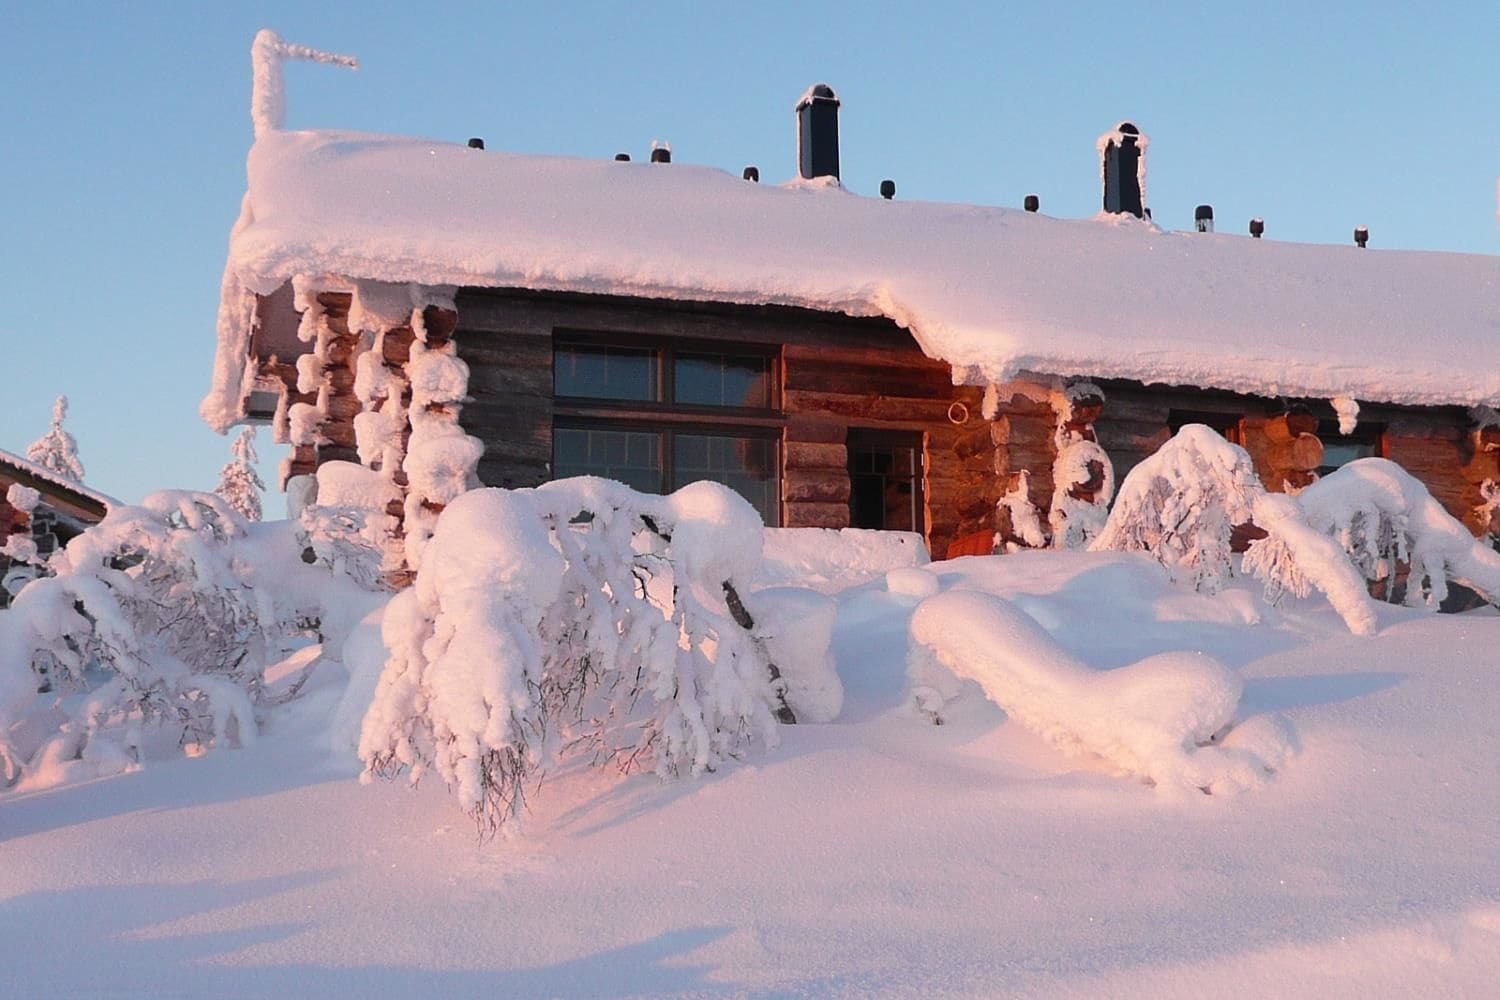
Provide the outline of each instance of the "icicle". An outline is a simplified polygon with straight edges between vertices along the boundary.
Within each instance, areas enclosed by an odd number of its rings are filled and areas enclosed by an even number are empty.
[[[999,400],[999,392],[998,387],[993,381],[986,385],[983,396],[981,410],[983,418],[990,421],[995,420],[998,414]]]
[[[1339,425],[1339,433],[1346,436],[1353,433],[1357,426],[1359,411],[1359,403],[1349,396],[1337,396],[1332,399],[1331,403],[1338,417]]]

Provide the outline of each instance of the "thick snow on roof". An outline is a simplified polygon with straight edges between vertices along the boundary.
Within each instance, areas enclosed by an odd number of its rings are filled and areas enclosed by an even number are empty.
[[[45,467],[13,453],[0,449],[0,467],[9,466],[56,487],[58,492],[68,492],[91,500],[107,508],[121,506],[121,501],[94,490],[80,483],[71,481]]]
[[[462,286],[514,287],[797,306],[888,317],[909,328],[925,352],[953,364],[957,382],[1003,381],[1021,372],[1125,378],[1259,393],[1427,404],[1500,401],[1500,368],[1479,363],[1500,339],[1500,257],[1284,243],[1223,234],[1165,232],[1127,216],[1067,221],[1003,208],[875,199],[820,185],[761,186],[709,167],[512,155],[429,141],[357,133],[269,131],[251,150],[245,211],[232,236],[226,294],[267,293],[299,273]],[[215,392],[238,390],[246,311],[234,300],[221,313],[221,362]]]

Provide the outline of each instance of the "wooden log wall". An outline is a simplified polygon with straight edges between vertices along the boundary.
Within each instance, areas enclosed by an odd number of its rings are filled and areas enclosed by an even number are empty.
[[[1250,453],[1265,487],[1279,492],[1287,481],[1297,488],[1312,480],[1307,474],[1324,461],[1324,441],[1302,437],[1317,431],[1320,424],[1337,419],[1329,403],[1319,400],[1305,400],[1307,413],[1287,420],[1284,401],[1213,391],[1199,391],[1112,381],[1101,382],[1109,401],[1095,428],[1100,446],[1110,455],[1119,483],[1131,469],[1172,437],[1172,414],[1196,414],[1221,427]],[[1460,407],[1413,408],[1363,402],[1356,435],[1380,428],[1377,454],[1395,462],[1424,483],[1447,511],[1477,534],[1486,528],[1475,518],[1473,508],[1480,503],[1479,482],[1491,476],[1500,482],[1500,450],[1485,454],[1466,410]],[[1500,447],[1500,433],[1491,433]]]
[[[459,296],[458,354],[470,365],[472,402],[464,408],[463,427],[487,444],[479,475],[487,485],[533,486],[550,478],[553,421],[558,417],[607,419],[609,410],[593,411],[553,400],[552,351],[554,331],[729,344],[781,345],[782,416],[758,421],[757,425],[781,429],[783,454],[782,524],[799,527],[846,527],[849,523],[848,433],[851,428],[901,430],[922,433],[926,448],[925,502],[929,545],[940,556],[958,529],[972,479],[983,478],[985,490],[992,492],[993,463],[976,462],[985,476],[970,476],[952,448],[962,431],[980,426],[978,389],[953,387],[948,366],[925,357],[906,331],[885,319],[850,319],[801,309],[650,301],[604,296],[562,295],[507,291],[464,290]],[[949,407],[956,399],[965,401],[971,418],[964,429],[949,422]]]

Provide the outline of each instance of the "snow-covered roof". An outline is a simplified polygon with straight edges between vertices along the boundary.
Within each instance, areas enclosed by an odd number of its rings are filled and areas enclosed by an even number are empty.
[[[203,415],[218,426],[237,418],[248,332],[245,292],[269,293],[294,275],[330,275],[432,285],[508,287],[806,307],[889,318],[909,329],[925,353],[953,364],[956,382],[1000,382],[1024,372],[1135,379],[1254,393],[1425,404],[1500,402],[1500,367],[1481,363],[1500,340],[1500,257],[1297,244],[1222,234],[1167,232],[1128,216],[1065,220],[1006,208],[867,198],[819,184],[759,185],[714,168],[505,154],[448,143],[347,132],[269,132],[261,135],[248,156],[249,190],[231,241],[220,327],[220,365]]]
[[[55,472],[26,458],[0,449],[0,468],[8,466],[61,491],[71,493],[108,508],[122,505],[119,500],[94,490],[80,483],[66,479]]]

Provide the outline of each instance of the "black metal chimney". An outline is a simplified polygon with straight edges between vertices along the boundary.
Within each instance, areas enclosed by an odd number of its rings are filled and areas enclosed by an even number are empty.
[[[896,186],[894,180],[890,179],[885,179],[880,182],[879,190],[880,196],[886,200],[891,200],[895,197],[896,191]]]
[[[841,104],[831,87],[825,83],[819,83],[810,88],[797,102],[799,172],[801,177],[808,179],[830,176],[836,179],[840,177],[838,130],[838,109]]]
[[[654,141],[650,156],[650,163],[671,163],[671,151],[670,146],[658,143]]]
[[[480,150],[485,150],[485,143],[482,137],[470,137],[467,142],[468,148]]]
[[[1119,124],[1114,131],[1103,136],[1100,141],[1104,187],[1103,196],[1103,207],[1106,212],[1132,214],[1139,218],[1144,216],[1143,194],[1140,183],[1141,161],[1144,152],[1140,130],[1128,121]]]
[[[760,181],[760,173],[757,166],[751,165],[744,167],[741,177],[745,180],[757,183]]]
[[[1250,219],[1249,228],[1250,235],[1254,238],[1260,238],[1264,235],[1265,227],[1264,222],[1260,217]]]
[[[1360,248],[1366,248],[1368,243],[1369,235],[1367,227],[1363,226],[1359,226],[1354,229],[1354,238],[1356,245]]]
[[[1028,194],[1024,196],[1023,205],[1024,210],[1028,212],[1035,213],[1039,211],[1039,196],[1035,194]]]
[[[1212,233],[1214,229],[1214,219],[1213,210],[1210,205],[1198,205],[1195,210],[1194,218],[1196,231],[1202,233]]]

